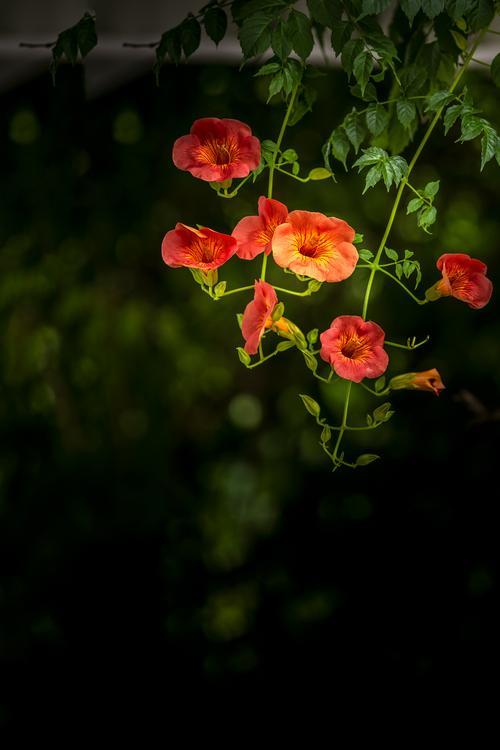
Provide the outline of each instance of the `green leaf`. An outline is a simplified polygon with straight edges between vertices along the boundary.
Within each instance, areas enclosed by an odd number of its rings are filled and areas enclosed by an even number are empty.
[[[241,27],[239,33],[240,42],[244,57],[246,59],[259,55],[265,52],[271,44],[271,38],[273,18],[260,12],[246,18]]]
[[[500,87],[500,53],[494,57],[491,63],[490,70],[493,81],[497,87]]]
[[[388,155],[386,151],[378,147],[373,146],[363,150],[362,156],[359,157],[353,166],[358,168],[359,172],[363,168],[367,166],[372,165],[377,163],[388,159]]]
[[[350,21],[337,20],[334,24],[332,29],[331,40],[332,47],[336,55],[340,55],[344,47],[350,39],[355,29],[355,25]]]
[[[493,19],[495,14],[495,10],[493,2],[490,0],[478,0],[471,11],[468,19],[472,31],[475,32],[487,27]]]
[[[364,260],[368,261],[372,259],[374,256],[373,252],[367,249],[361,249],[359,252],[359,257]]]
[[[461,51],[465,51],[467,48],[467,38],[462,34],[454,30],[451,30],[451,34],[457,46]]]
[[[273,50],[278,57],[283,61],[287,59],[292,50],[292,41],[287,32],[286,24],[280,19],[279,19],[272,32],[271,42]]]
[[[483,130],[483,121],[474,115],[466,115],[462,118],[461,125],[461,133],[460,142],[464,142],[472,140],[480,135]]]
[[[355,236],[353,240],[353,244],[361,244],[364,240],[364,235],[360,233],[355,233]]]
[[[314,41],[309,18],[303,12],[292,10],[289,16],[287,24],[287,32],[291,38],[293,49],[304,62],[311,53],[314,45]]]
[[[298,160],[298,155],[295,149],[287,149],[281,153],[280,163],[289,163],[294,162]]]
[[[394,175],[394,180],[397,187],[403,178],[407,173],[408,169],[408,165],[406,161],[403,157],[397,155],[390,157],[389,162],[391,168]]]
[[[383,390],[385,386],[386,380],[385,376],[382,376],[376,380],[374,386],[375,391],[378,393]]]
[[[375,186],[383,177],[383,162],[380,162],[371,167],[367,173],[365,179],[365,184],[363,194],[370,188]]]
[[[422,4],[422,0],[401,0],[401,7],[403,11],[407,17],[411,26],[415,17],[421,8]]]
[[[156,49],[157,64],[161,65],[166,55],[167,55],[174,64],[178,64],[181,58],[182,50],[180,32],[178,27],[167,31],[162,35],[159,46]]]
[[[444,10],[444,0],[422,0],[422,9],[425,14],[430,19],[434,19],[438,15]]]
[[[370,106],[367,110],[365,116],[366,122],[368,129],[372,135],[377,136],[383,132],[387,126],[389,121],[389,114],[383,105],[377,103]]]
[[[426,198],[433,199],[438,192],[440,185],[440,181],[438,180],[436,181],[428,182],[425,186],[423,191]]]
[[[418,226],[426,230],[431,225],[435,222],[437,214],[436,208],[433,206],[427,206],[420,211],[417,221]]]
[[[440,90],[432,95],[428,100],[428,105],[425,111],[437,111],[441,107],[445,105],[454,99],[454,94],[453,94],[446,90]]]
[[[186,58],[190,57],[199,47],[201,38],[201,28],[199,22],[194,18],[188,18],[180,25],[180,35],[182,48]]]
[[[403,267],[401,263],[398,263],[395,267],[395,269],[396,275],[398,279],[401,279],[403,272]]]
[[[95,17],[89,13],[85,13],[76,26],[77,40],[78,47],[82,58],[85,58],[88,53],[97,45],[97,37],[95,23]]]
[[[60,33],[57,40],[56,46],[61,49],[69,63],[73,65],[76,63],[78,55],[78,45],[76,27],[67,30]]]
[[[444,123],[445,135],[446,135],[459,117],[462,111],[462,105],[458,104],[457,105],[453,105],[447,108],[444,117]]]
[[[332,2],[332,0],[307,0],[307,5],[312,19],[321,25],[332,29],[335,23],[340,19],[342,11],[342,7],[340,3]]]
[[[321,167],[310,170],[308,177],[309,180],[316,181],[327,179],[331,177],[332,173],[328,170]]]
[[[211,40],[217,45],[218,45],[225,35],[227,28],[227,16],[224,10],[217,5],[211,5],[204,13],[203,21],[206,33]]]
[[[283,88],[285,81],[283,71],[281,71],[273,76],[269,83],[269,93],[267,101],[269,101],[272,97],[280,92]]]
[[[267,15],[270,19],[275,18],[280,12],[286,8],[288,4],[287,0],[233,0],[232,5],[232,14],[235,21],[240,24],[246,19],[253,16],[257,13]]]
[[[408,202],[406,214],[408,215],[415,212],[415,211],[419,210],[424,203],[423,199],[415,197]]]
[[[498,137],[495,130],[489,126],[483,128],[483,135],[481,141],[481,171],[482,171],[486,163],[494,157],[497,149]]]
[[[356,462],[356,466],[365,466],[379,459],[381,457],[375,454],[362,454],[357,458]]]
[[[349,140],[353,146],[356,153],[358,152],[360,146],[363,141],[366,134],[366,130],[360,117],[357,112],[352,112],[345,118],[344,125],[345,131]]]
[[[446,4],[446,9],[449,15],[456,21],[458,26],[460,27],[460,21],[464,22],[463,21],[463,16],[472,8],[475,3],[475,0],[449,0]]]
[[[254,75],[254,77],[265,76],[274,74],[282,70],[281,63],[275,62],[268,62],[258,69],[258,71]]]
[[[354,75],[360,87],[363,96],[373,68],[373,60],[371,55],[368,51],[363,51],[354,59],[353,68]]]
[[[397,261],[399,257],[397,252],[395,250],[385,247],[384,251],[387,257],[393,261]]]
[[[396,106],[398,120],[402,124],[404,128],[408,129],[413,122],[417,114],[417,112],[415,104],[407,99],[398,99]]]
[[[300,397],[306,409],[312,416],[317,417],[319,416],[321,411],[320,406],[313,398],[307,395],[303,394],[299,394]]]
[[[353,39],[346,43],[342,51],[341,57],[342,65],[349,78],[352,73],[354,61],[364,49],[364,43],[359,39]]]
[[[392,0],[363,0],[362,5],[362,11],[364,15],[376,15],[381,13],[387,8],[391,1]]]
[[[351,144],[344,129],[340,127],[333,131],[330,137],[329,142],[331,148],[331,152],[335,159],[341,162],[347,171],[346,160],[347,156],[350,150]]]

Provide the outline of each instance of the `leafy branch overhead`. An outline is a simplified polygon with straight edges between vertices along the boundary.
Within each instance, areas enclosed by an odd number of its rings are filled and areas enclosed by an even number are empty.
[[[21,43],[20,46],[31,47],[44,47],[52,49],[52,57],[50,65],[50,71],[54,85],[57,68],[63,60],[72,65],[76,64],[79,58],[83,60],[97,44],[97,37],[95,19],[95,15],[90,13],[86,12],[80,20],[73,26],[59,33],[55,41],[41,44]]]

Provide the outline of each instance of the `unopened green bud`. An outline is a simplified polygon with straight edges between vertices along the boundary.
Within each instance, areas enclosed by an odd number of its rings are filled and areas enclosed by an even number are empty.
[[[246,366],[251,363],[251,358],[249,354],[241,347],[237,347],[237,351],[240,362]]]
[[[218,269],[211,269],[203,272],[204,280],[207,286],[212,287],[217,284],[218,276]]]
[[[311,279],[308,283],[308,291],[311,293],[316,292],[320,289],[322,285],[321,281],[315,279]]]
[[[227,285],[227,281],[220,281],[215,287],[214,292],[217,297],[219,297],[223,295],[225,291]]]
[[[275,307],[272,313],[272,319],[274,322],[278,321],[282,317],[284,313],[285,307],[283,302],[279,302]]]
[[[331,430],[326,424],[321,433],[321,435],[320,439],[323,444],[325,444],[329,442],[331,438]]]
[[[299,394],[300,397],[306,409],[311,415],[315,417],[319,417],[320,413],[320,405],[311,397],[307,395],[303,394]]]

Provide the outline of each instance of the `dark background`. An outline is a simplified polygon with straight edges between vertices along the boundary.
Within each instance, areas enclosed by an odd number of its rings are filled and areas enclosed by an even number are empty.
[[[235,316],[249,300],[239,295],[214,303],[199,291],[187,271],[168,269],[160,259],[161,237],[178,222],[203,224],[228,233],[241,216],[255,212],[257,197],[266,191],[264,177],[232,201],[220,201],[207,185],[172,167],[171,145],[200,116],[234,117],[249,123],[259,138],[275,138],[284,112],[278,103],[266,106],[264,85],[248,71],[208,65],[165,69],[159,90],[150,74],[106,96],[86,101],[82,70],[61,67],[55,89],[46,74],[4,95],[1,111],[0,312],[2,343],[0,397],[0,642],[2,719],[9,724],[38,711],[47,721],[118,696],[162,702],[168,690],[190,693],[328,684],[329,688],[411,683],[425,689],[452,683],[470,690],[494,673],[499,626],[492,609],[498,577],[498,497],[497,486],[499,394],[497,297],[481,312],[450,299],[418,309],[391,281],[377,278],[369,312],[393,341],[431,334],[430,344],[412,354],[391,349],[390,373],[438,367],[447,387],[439,399],[427,393],[397,392],[392,399],[397,415],[382,429],[346,439],[347,458],[369,451],[384,457],[369,467],[333,473],[318,444],[318,431],[296,394],[314,395],[337,420],[343,397],[342,385],[319,389],[294,349],[251,372],[241,367],[234,350],[241,342]],[[415,172],[414,185],[441,178],[438,222],[430,238],[401,210],[389,246],[414,249],[424,268],[423,290],[437,279],[435,261],[443,251],[463,251],[487,261],[494,284],[499,272],[498,166],[491,161],[480,176],[478,143],[457,144],[438,127]],[[379,186],[361,198],[362,178],[338,170],[338,181],[300,185],[277,174],[275,196],[292,208],[314,209],[345,218],[375,250],[393,199]],[[320,146],[351,105],[342,73],[331,71],[317,83],[319,95],[314,112],[286,134],[286,145],[297,148],[304,170],[321,165]],[[359,313],[367,272],[359,270],[347,283],[326,286],[311,299],[286,298],[287,314],[305,330],[317,324],[322,331],[337,314]],[[500,101],[491,83],[476,73],[468,81],[489,119],[500,126]],[[253,282],[260,265],[233,260],[220,273],[232,286]],[[377,402],[360,389],[353,389],[351,418],[358,423]],[[74,697],[87,678],[93,686],[82,705]],[[291,279],[276,268],[269,278],[285,286]]]

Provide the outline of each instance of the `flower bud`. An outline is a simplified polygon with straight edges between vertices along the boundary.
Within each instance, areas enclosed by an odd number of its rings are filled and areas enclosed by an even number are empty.
[[[273,321],[274,322],[278,321],[283,315],[285,308],[284,304],[283,302],[279,302],[275,307],[273,311],[271,316]]]
[[[237,351],[240,362],[246,366],[251,363],[251,358],[247,352],[241,347],[237,347]]]
[[[212,287],[217,284],[218,276],[218,272],[216,268],[214,269],[210,269],[203,272],[204,280],[207,286]]]
[[[404,389],[429,391],[434,393],[438,396],[441,390],[445,388],[440,375],[437,369],[434,368],[426,371],[401,374],[390,379],[389,388],[392,390],[397,390]]]

